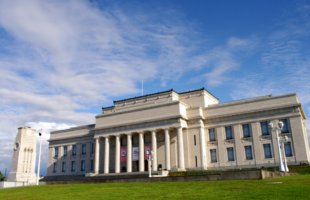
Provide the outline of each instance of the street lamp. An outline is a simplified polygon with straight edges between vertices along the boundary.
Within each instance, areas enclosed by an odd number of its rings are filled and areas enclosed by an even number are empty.
[[[282,156],[281,154],[279,142],[278,131],[279,130],[281,131],[282,130],[284,125],[282,121],[279,121],[278,125],[279,127],[280,128],[276,127],[275,126],[275,129],[273,124],[271,121],[269,124],[269,128],[272,133],[273,127],[275,130],[276,134],[276,136],[277,143],[279,158],[279,171],[283,171],[281,172],[285,171],[282,160]]]
[[[40,162],[41,152],[42,138],[42,133],[43,133],[41,128],[41,134],[39,131],[40,141],[39,156],[38,160],[38,164],[37,179],[37,185],[39,185],[39,181],[40,167]]]
[[[151,175],[151,162],[153,159],[153,151],[146,150],[148,151],[146,151],[147,157],[149,168],[149,178],[153,177]]]
[[[284,142],[287,142],[288,138],[287,135],[286,137],[285,135],[283,140],[281,140],[281,144],[284,157],[284,164],[285,172],[289,172],[289,169],[287,165],[286,156]]]

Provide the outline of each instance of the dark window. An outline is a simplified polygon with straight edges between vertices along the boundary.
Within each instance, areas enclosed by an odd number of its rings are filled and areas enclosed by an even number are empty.
[[[76,155],[76,145],[73,145],[72,150],[72,155]]]
[[[198,167],[197,162],[197,156],[195,156],[195,157],[196,169]]]
[[[85,171],[85,160],[82,160],[81,163],[81,171]]]
[[[56,172],[57,170],[57,163],[55,161],[53,168],[53,172]]]
[[[71,164],[71,171],[74,172],[75,170],[75,161],[72,161]]]
[[[196,147],[196,135],[194,135],[194,144]]]
[[[248,160],[252,160],[253,159],[252,155],[252,151],[251,146],[245,146],[246,159]]]
[[[249,124],[245,124],[241,126],[243,126],[243,133],[244,137],[250,137],[250,131]]]
[[[93,155],[94,151],[94,143],[92,143],[91,146],[91,152]]]
[[[66,162],[62,162],[62,172],[65,172],[66,170]]]
[[[63,151],[64,149],[64,154],[63,152],[64,156],[67,156],[67,146],[64,146]]]
[[[265,158],[272,158],[271,149],[271,145],[269,144],[264,144],[263,146],[264,148]]]
[[[234,151],[232,147],[231,148],[227,148],[228,161],[234,161]]]
[[[269,135],[268,122],[261,122],[261,125],[262,135]]]
[[[289,132],[288,127],[287,119],[280,119],[282,120],[279,120],[283,122],[283,126],[282,133],[288,133]]]
[[[209,137],[210,141],[215,141],[216,140],[215,135],[215,129],[213,128],[214,129],[209,129]]]
[[[86,144],[82,144],[82,154],[86,154]]]
[[[211,151],[210,149],[211,158],[211,162],[217,162],[217,160],[216,149],[212,149]]]
[[[124,139],[120,138],[120,146],[123,146],[123,140]]]
[[[58,147],[55,147],[55,157],[58,157]]]
[[[229,127],[225,127],[226,137],[226,139],[233,139],[232,133],[232,129],[230,125]]]
[[[285,150],[285,154],[287,157],[292,156],[293,156],[291,147],[291,143],[290,142],[286,142],[284,145]]]
[[[93,171],[93,160],[91,160],[91,169],[89,170]]]

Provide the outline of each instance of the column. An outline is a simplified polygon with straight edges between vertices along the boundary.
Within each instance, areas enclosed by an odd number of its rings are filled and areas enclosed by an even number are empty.
[[[144,172],[145,167],[144,164],[144,134],[145,133],[141,132],[139,134],[139,170],[140,172]]]
[[[200,140],[201,156],[201,165],[202,169],[206,168],[207,167],[206,156],[206,143],[205,136],[204,127],[200,127],[199,130],[200,136]]]
[[[115,173],[120,173],[120,135],[116,135],[115,144],[116,142],[115,147]]]
[[[237,167],[242,166],[244,160],[242,155],[246,154],[245,153],[245,150],[241,142],[241,125],[234,125],[233,127],[235,143],[235,149],[236,157]]]
[[[132,137],[131,133],[129,134],[127,134],[127,172],[132,172]]]
[[[222,127],[218,127],[216,128],[216,132],[218,143],[218,150],[217,150],[219,160],[218,158],[218,161],[219,165],[221,168],[225,166],[226,166],[226,160],[225,155],[227,152],[225,151],[227,151],[224,144],[224,127],[220,126]]]
[[[104,165],[104,173],[107,174],[109,173],[109,147],[110,149],[109,137],[107,137],[109,136],[105,137],[105,150]]]
[[[99,173],[99,152],[100,146],[99,142],[100,138],[96,138],[95,147],[95,154],[94,169],[94,173],[97,174]]]
[[[262,158],[263,149],[263,145],[261,144],[259,136],[261,135],[261,132],[259,130],[259,123],[257,122],[253,122],[252,124],[251,122],[251,127],[253,142],[253,150],[256,166],[260,166],[263,165],[263,161],[262,163],[263,157]]]
[[[184,160],[184,155],[183,140],[183,136],[182,127],[178,127],[177,130],[178,150],[178,168],[183,169],[185,169]]]
[[[166,164],[165,168],[168,170],[171,170],[170,157],[170,136],[169,129],[165,129],[165,166]]]
[[[152,132],[152,146],[153,156],[152,167],[153,171],[157,171],[158,170],[157,159],[157,139],[156,132],[154,129]]]

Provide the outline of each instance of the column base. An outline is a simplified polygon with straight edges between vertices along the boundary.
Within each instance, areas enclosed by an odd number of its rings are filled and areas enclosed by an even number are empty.
[[[185,171],[186,171],[186,169],[178,168],[172,168],[171,171],[172,172]]]

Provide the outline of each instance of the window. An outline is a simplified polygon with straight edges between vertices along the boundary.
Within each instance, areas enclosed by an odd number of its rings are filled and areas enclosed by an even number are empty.
[[[73,145],[72,150],[72,155],[76,155],[76,145]]]
[[[249,124],[245,124],[241,126],[243,126],[243,133],[244,137],[250,137],[250,133]]]
[[[282,119],[279,121],[282,121],[284,126],[283,125],[282,133],[288,133],[289,132],[288,127],[287,119]]]
[[[120,138],[120,146],[123,146],[123,140],[124,139]]]
[[[58,157],[58,147],[55,147],[55,157]]]
[[[215,134],[215,129],[209,129],[209,137],[210,141],[216,141]]]
[[[196,147],[196,135],[194,135],[194,144]]]
[[[91,160],[91,169],[89,170],[93,171],[93,160]]]
[[[211,158],[211,162],[217,162],[217,160],[216,149],[212,149],[211,151],[210,149]]]
[[[197,156],[195,156],[195,157],[196,169],[198,167],[197,162]]]
[[[251,146],[245,146],[245,152],[247,161],[248,160],[252,160],[253,159],[252,155],[252,151]]]
[[[264,148],[265,158],[272,158],[271,149],[271,148],[270,144],[264,144],[263,146]]]
[[[82,154],[86,154],[86,144],[82,144]]]
[[[71,164],[71,171],[74,172],[75,170],[75,161],[72,161]]]
[[[233,139],[232,133],[232,129],[230,125],[229,127],[225,127],[226,135],[226,139]]]
[[[234,152],[232,146],[231,148],[227,148],[228,161],[234,161]]]
[[[269,135],[268,122],[261,122],[261,125],[262,135]]]
[[[287,157],[292,156],[293,156],[291,148],[291,143],[290,142],[286,142],[285,144],[284,142],[285,154]]]
[[[94,143],[92,143],[91,146],[91,152],[93,155],[94,151]]]
[[[67,156],[67,146],[64,146],[63,149],[63,156]]]
[[[62,162],[62,172],[65,172],[66,170],[66,162]]]
[[[81,171],[85,171],[85,160],[82,160],[81,163]]]
[[[57,163],[55,161],[53,168],[53,172],[56,172],[57,170]]]

